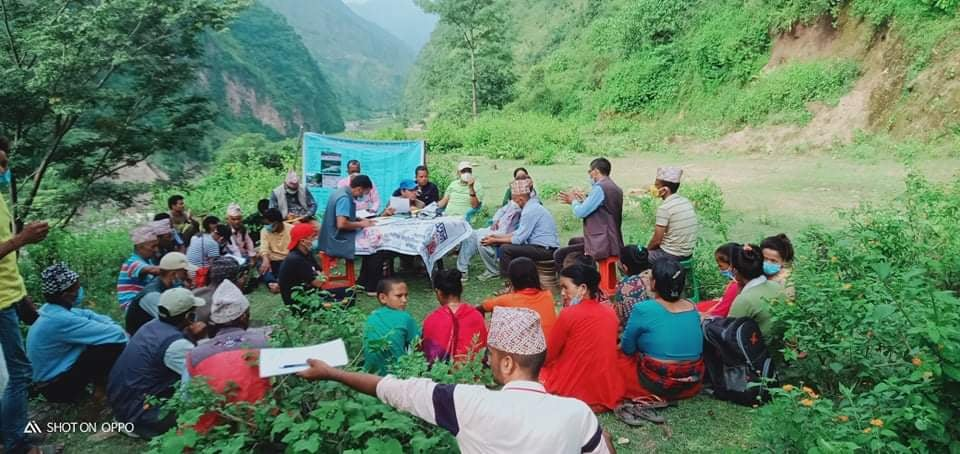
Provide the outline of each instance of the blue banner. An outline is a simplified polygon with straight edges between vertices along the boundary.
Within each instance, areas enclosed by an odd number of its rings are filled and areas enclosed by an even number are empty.
[[[382,208],[387,206],[390,196],[403,179],[413,179],[415,175],[415,168],[424,162],[424,141],[378,141],[349,139],[312,133],[305,133],[303,139],[303,177],[308,188],[318,203],[318,215],[324,213],[329,195],[337,188],[337,182],[346,177],[347,169],[347,162],[354,159],[360,162],[362,173],[370,177],[378,191]]]

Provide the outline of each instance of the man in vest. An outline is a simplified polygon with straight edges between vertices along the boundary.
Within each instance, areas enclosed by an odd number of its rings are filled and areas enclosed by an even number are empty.
[[[481,385],[444,385],[425,378],[402,379],[342,371],[317,360],[308,360],[309,369],[297,374],[309,380],[334,380],[358,391],[378,398],[389,406],[412,414],[455,435],[461,453],[531,453],[538,452],[561,453],[606,453],[614,451],[596,416],[585,403],[575,399],[549,395],[538,381],[539,372],[546,357],[546,343],[537,313],[529,309],[511,308],[496,308],[493,313],[488,343],[491,367],[495,381],[503,386],[501,391],[492,391]]]
[[[651,190],[651,196],[663,199],[663,203],[657,208],[655,231],[647,246],[649,260],[652,263],[659,259],[664,258],[683,261],[692,257],[697,241],[699,226],[694,207],[690,200],[678,194],[682,173],[682,169],[675,167],[664,167],[658,169],[655,183]]]
[[[164,255],[159,264],[160,273],[157,278],[149,282],[144,288],[134,299],[128,307],[125,316],[125,331],[132,336],[145,324],[159,316],[160,295],[169,289],[183,286],[188,280],[188,273],[197,271],[197,267],[189,263],[185,255],[178,252],[172,252]]]
[[[365,175],[357,175],[352,178],[349,187],[339,188],[330,195],[322,222],[318,240],[319,249],[329,256],[351,260],[355,259],[355,241],[357,232],[363,228],[373,226],[373,221],[366,219],[357,219],[354,199],[359,198],[369,193],[372,189],[372,181]],[[376,296],[373,292],[382,277],[383,258],[379,253],[364,257],[357,284],[363,286],[371,296]]]
[[[291,170],[288,174],[284,183],[273,190],[270,197],[269,207],[278,209],[285,219],[302,218],[310,218],[316,215],[317,205],[311,193],[304,187],[300,185],[299,176]]]
[[[255,402],[263,398],[270,388],[270,381],[259,377],[259,368],[254,361],[261,348],[269,348],[269,343],[266,333],[263,329],[249,329],[250,315],[250,304],[239,287],[227,279],[219,285],[214,293],[210,316],[211,328],[214,335],[210,340],[201,344],[187,354],[187,370],[189,375],[185,377],[185,383],[192,377],[202,376],[213,390],[220,393],[229,394],[228,402]],[[194,428],[200,433],[204,433],[219,423],[219,418],[215,411],[201,416]]]
[[[161,418],[159,409],[146,403],[147,396],[171,397],[175,390],[175,386],[185,372],[187,353],[195,347],[196,333],[202,332],[205,324],[195,321],[195,310],[204,304],[203,300],[193,296],[189,289],[175,288],[165,291],[160,298],[159,318],[151,321],[142,326],[132,338],[110,371],[107,389],[107,397],[115,418],[121,422],[134,423],[134,435],[150,438],[164,433],[176,424],[176,414],[171,414]]]
[[[569,245],[558,250],[554,257],[558,271],[562,266],[563,260],[569,253],[580,252],[591,257],[598,262],[607,258],[617,256],[623,245],[621,226],[622,220],[623,193],[620,187],[616,185],[610,177],[612,167],[610,161],[604,158],[599,158],[592,160],[588,173],[592,188],[587,195],[580,192],[564,192],[560,194],[561,201],[572,205],[573,215],[584,220],[584,237],[571,239]]]

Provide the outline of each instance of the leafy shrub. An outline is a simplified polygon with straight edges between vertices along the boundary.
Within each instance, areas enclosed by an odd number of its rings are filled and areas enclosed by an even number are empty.
[[[699,25],[696,34],[692,35],[688,45],[692,63],[698,75],[708,87],[715,87],[726,82],[742,83],[748,81],[764,64],[771,41],[766,21],[756,19],[766,17],[767,11],[760,6],[744,7],[743,2],[716,1],[700,12],[704,22]]]
[[[211,392],[202,380],[191,380],[188,394],[166,401],[165,409],[177,412],[180,431],[175,429],[150,441],[151,453],[179,453],[185,449],[202,453],[279,452],[310,453],[457,453],[455,439],[446,432],[381,403],[377,398],[360,394],[334,382],[307,382],[294,375],[276,378],[269,395],[255,404],[226,402],[224,397]],[[300,303],[309,308],[306,318],[294,317],[285,307],[276,318],[271,342],[280,347],[311,345],[341,337],[351,352],[362,352],[362,328],[367,314],[358,308],[324,307],[320,297],[300,295]],[[455,367],[441,363],[429,367],[422,353],[413,352],[398,361],[390,371],[400,377],[425,376],[444,383],[492,383],[492,378],[479,359]],[[191,428],[201,415],[212,410],[223,416],[221,424],[209,433],[201,435]],[[362,359],[359,354],[346,368],[357,369]]]
[[[958,427],[949,423],[960,410],[960,301],[955,294],[960,286],[960,238],[955,216],[960,210],[960,178],[949,185],[935,186],[915,175],[909,177],[902,203],[880,207],[863,207],[845,214],[847,225],[841,231],[809,230],[800,243],[798,265],[794,273],[797,302],[774,306],[774,316],[785,329],[784,356],[789,365],[786,378],[791,383],[806,383],[828,402],[796,404],[795,395],[782,395],[763,412],[759,434],[775,452],[807,452],[811,450],[866,448],[875,451],[944,451],[960,449]],[[814,437],[799,437],[782,429],[805,420],[805,432],[818,434]],[[866,424],[875,419],[883,423]]]
[[[169,196],[179,194],[184,196],[187,206],[195,216],[213,215],[223,217],[228,204],[232,202],[238,202],[246,214],[253,213],[256,209],[258,201],[269,197],[272,190],[283,182],[286,171],[238,162],[220,164],[210,173],[194,184],[187,184],[180,187],[167,187],[156,190],[154,194],[154,206],[157,211],[167,211],[166,201]]]
[[[220,165],[234,163],[257,166],[277,170],[284,170],[297,167],[295,164],[299,156],[299,147],[296,139],[289,139],[277,142],[272,141],[262,134],[243,134],[227,142],[216,151],[216,163]]]
[[[121,313],[117,302],[116,287],[119,270],[122,263],[129,257],[133,250],[127,231],[100,227],[75,233],[55,228],[44,241],[28,247],[20,264],[20,270],[25,279],[29,294],[39,298],[41,294],[40,272],[48,266],[61,261],[79,274],[87,296],[86,305],[99,312],[119,317]]]
[[[606,78],[600,95],[603,100],[604,107],[615,112],[641,112],[658,108],[675,101],[681,81],[677,78],[676,69],[670,56],[663,53],[650,53],[624,60],[614,65],[610,70]]]
[[[482,155],[496,159],[522,159],[535,164],[550,164],[561,160],[566,157],[586,152],[586,145],[578,129],[553,117],[541,114],[502,112],[498,114],[484,114],[474,121],[462,122],[450,122],[446,120],[439,120],[431,123],[427,135],[428,145],[431,151],[440,152],[454,152],[470,155]]]
[[[734,95],[735,100],[730,105],[727,117],[731,122],[755,124],[767,121],[773,114],[790,115],[808,121],[812,116],[806,106],[808,102],[821,101],[836,103],[850,88],[859,75],[858,65],[850,61],[835,60],[795,63],[782,67],[762,76],[755,82]]]

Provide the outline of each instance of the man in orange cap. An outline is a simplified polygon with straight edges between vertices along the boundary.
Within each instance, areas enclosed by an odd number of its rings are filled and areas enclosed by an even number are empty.
[[[314,242],[318,239],[318,233],[313,223],[300,223],[292,227],[290,234],[291,241],[288,246],[289,253],[280,266],[278,280],[282,298],[285,304],[290,305],[296,304],[291,295],[293,290],[298,287],[308,290],[320,288],[323,282],[318,273],[319,266],[312,252]]]

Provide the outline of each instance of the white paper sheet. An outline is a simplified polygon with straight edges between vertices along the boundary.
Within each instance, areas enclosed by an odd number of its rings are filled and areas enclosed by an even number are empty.
[[[400,197],[391,197],[389,203],[389,208],[393,208],[396,213],[410,213],[410,200],[406,198]]]
[[[349,361],[343,340],[337,339],[333,341],[317,345],[304,347],[263,349],[260,352],[260,377],[263,378],[294,373],[308,369],[306,363],[307,359],[319,359],[334,367],[346,365]]]
[[[356,217],[360,219],[375,217],[378,214],[373,212],[363,209],[365,210],[360,210],[356,211]]]

